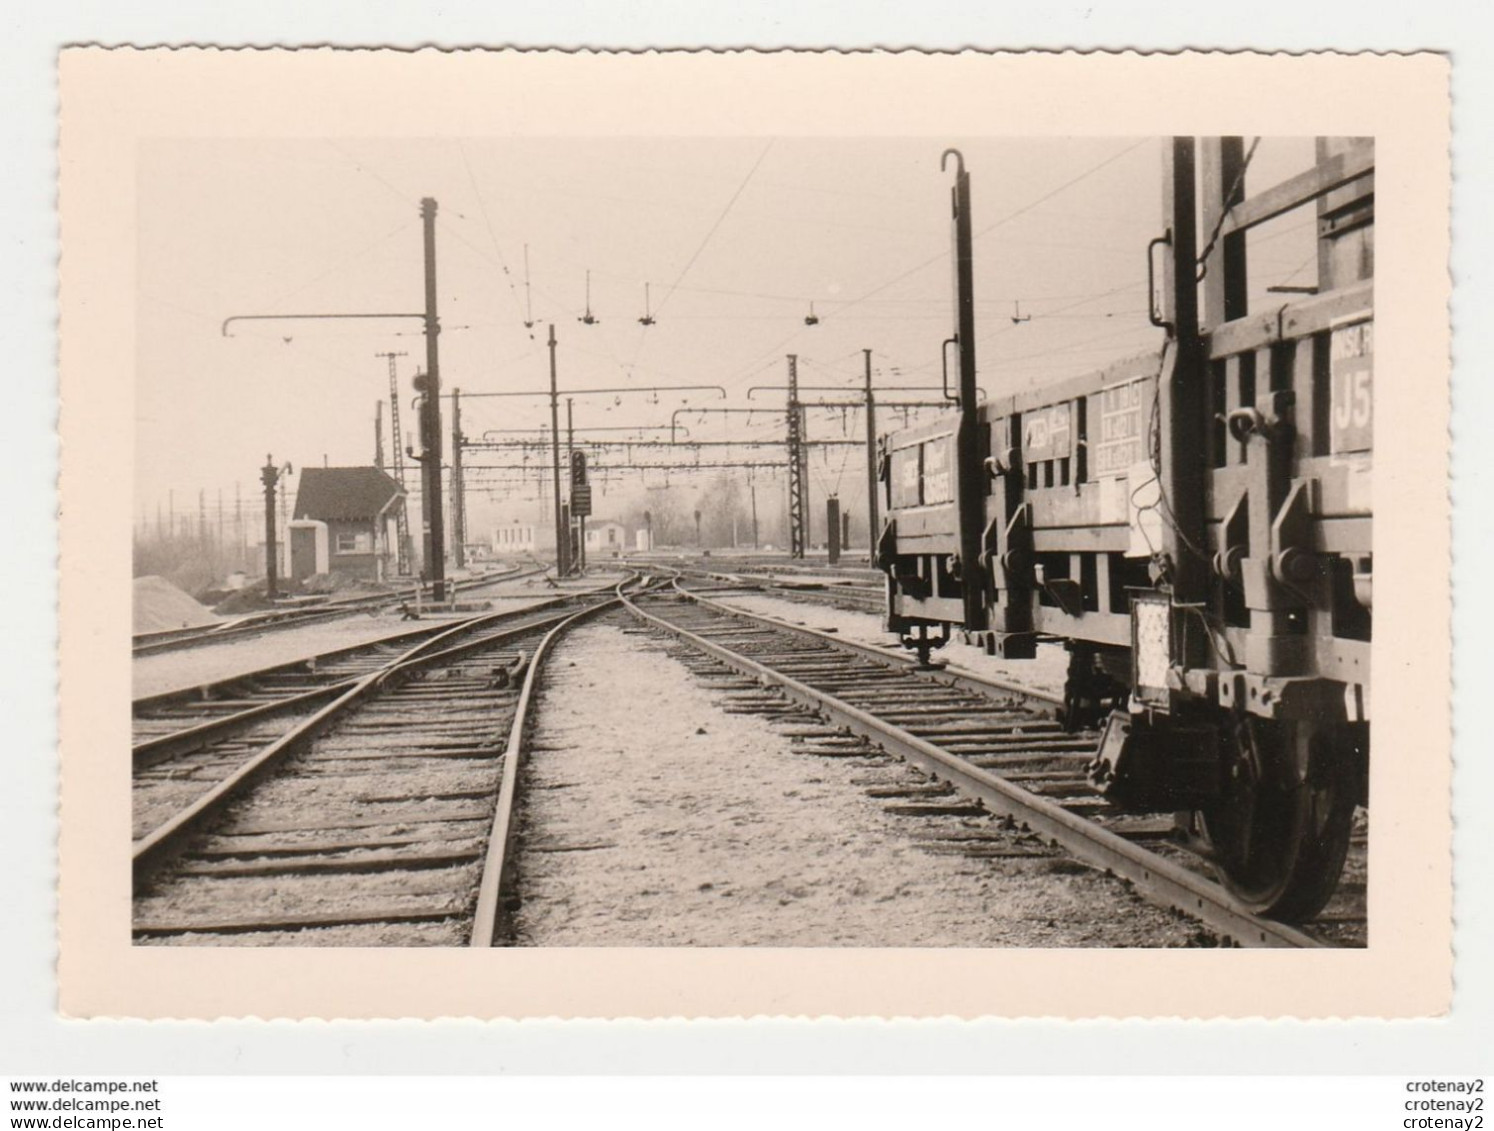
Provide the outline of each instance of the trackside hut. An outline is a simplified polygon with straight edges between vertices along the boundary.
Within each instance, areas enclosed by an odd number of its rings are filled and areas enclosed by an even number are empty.
[[[585,536],[586,551],[589,555],[616,556],[627,548],[627,529],[622,523],[608,519],[588,520]]]
[[[396,481],[376,467],[347,467],[343,468],[306,468],[301,473],[293,519],[290,523],[291,575],[297,582],[315,574],[335,572],[366,580],[382,581],[394,575],[393,551],[397,535],[397,518],[406,498]]]

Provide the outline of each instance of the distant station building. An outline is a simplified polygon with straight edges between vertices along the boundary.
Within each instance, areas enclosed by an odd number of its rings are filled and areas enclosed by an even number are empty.
[[[555,536],[553,520],[545,521],[517,517],[493,527],[492,550],[495,557],[530,557],[549,558],[554,554]],[[615,520],[587,518],[586,522],[585,543],[587,555],[601,558],[616,557],[630,548],[630,534],[626,525]]]
[[[531,556],[539,553],[542,549],[549,551],[553,546],[553,530],[547,531],[530,522],[516,519],[509,523],[494,528],[492,539],[492,552],[496,557],[519,556]]]
[[[299,581],[316,574],[337,573],[366,580],[381,581],[394,577],[398,514],[405,504],[405,494],[396,481],[377,467],[310,468],[302,469],[289,535],[291,578]]]

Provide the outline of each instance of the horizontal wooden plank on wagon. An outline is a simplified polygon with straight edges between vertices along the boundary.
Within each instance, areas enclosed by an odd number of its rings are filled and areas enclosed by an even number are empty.
[[[1211,360],[1221,359],[1284,341],[1299,339],[1328,330],[1337,323],[1373,314],[1373,279],[1368,279],[1350,286],[1240,318],[1220,325],[1209,334],[1207,353]]]
[[[1370,144],[1347,150],[1240,203],[1233,208],[1220,229],[1220,238],[1255,227],[1331,192],[1373,172],[1375,166],[1374,149]]]

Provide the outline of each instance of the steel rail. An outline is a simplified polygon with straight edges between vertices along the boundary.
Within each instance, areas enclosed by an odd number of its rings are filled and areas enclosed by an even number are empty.
[[[772,591],[809,598],[810,602],[833,606],[837,599],[878,611],[884,606],[886,598],[883,588],[857,584],[851,580],[824,582],[790,582],[768,576],[699,569],[688,569],[684,571],[722,583],[722,588],[748,588],[758,591]],[[811,597],[821,593],[827,600],[814,602]]]
[[[199,748],[249,724],[283,713],[307,707],[323,699],[339,695],[350,689],[358,677],[349,678],[216,718],[135,744],[131,751],[133,768],[137,770],[149,768]]]
[[[193,801],[133,844],[132,865],[137,878],[150,871],[208,816],[299,746],[315,737],[342,713],[380,688],[386,681],[409,670],[452,659],[476,650],[484,650],[519,636],[532,634],[548,623],[528,624],[452,646],[435,649],[452,638],[513,614],[502,612],[463,622],[421,642],[378,669],[358,678],[333,700],[255,754]]]
[[[554,626],[536,648],[525,672],[503,757],[503,771],[497,803],[488,837],[469,947],[491,948],[504,932],[506,925],[506,909],[502,899],[504,886],[513,865],[512,841],[517,827],[516,811],[525,740],[541,670],[555,642],[577,624],[627,600],[622,590],[640,579],[637,574],[616,584],[613,598],[577,612]]]
[[[711,562],[726,568],[734,568],[749,575],[777,576],[797,574],[834,576],[838,579],[855,580],[859,579],[884,583],[886,578],[885,571],[863,566],[831,565],[827,562],[805,560],[795,561],[764,561],[734,557],[729,553],[716,551]]]
[[[839,637],[834,637],[770,615],[751,612],[679,587],[679,576],[688,573],[715,575],[696,567],[669,567],[676,574],[675,587],[684,596],[727,615],[753,621],[764,626],[804,634],[887,665],[896,670],[923,670],[931,681],[985,696],[995,693],[1019,696],[1044,707],[1063,707],[1062,696],[1013,681],[953,670],[947,666],[916,669],[916,663],[903,650],[866,644]],[[769,580],[760,582],[750,577],[736,575],[742,583],[741,587],[761,590],[775,588]],[[786,587],[785,592],[797,591]]]
[[[996,814],[1017,820],[1086,862],[1128,881],[1152,900],[1196,918],[1238,945],[1314,948],[1324,945],[1296,928],[1255,916],[1236,903],[1224,889],[1172,862],[1155,855],[1117,835],[853,705],[652,614],[625,597],[622,604],[638,618],[685,641],[740,672],[778,686],[789,698],[826,716],[835,723],[943,779]],[[847,641],[778,623],[781,628],[820,638],[834,647],[845,647]],[[764,621],[717,605],[731,615]]]
[[[212,706],[214,694],[250,680],[275,675],[293,674],[304,668],[314,671],[317,665],[347,658],[379,647],[419,638],[428,638],[452,628],[490,624],[503,617],[519,618],[580,597],[590,596],[613,587],[607,586],[547,598],[524,608],[477,614],[444,624],[428,624],[262,668],[239,673],[203,684],[158,693],[133,700],[133,712],[147,711],[185,700]],[[296,699],[324,692],[324,686],[276,700],[137,744],[132,748],[137,758],[143,753],[159,753],[151,748],[160,743],[195,732],[201,736],[211,736],[214,731],[229,728],[236,722],[246,722],[279,709]],[[351,682],[356,676],[336,683]]]
[[[300,609],[280,610],[240,621],[136,635],[132,647],[132,657],[141,657],[200,646],[237,640],[281,629],[300,627],[344,616],[349,616],[375,606],[364,604],[332,607],[318,605]]]
[[[467,623],[476,616],[443,623],[426,622],[419,627],[404,629],[388,635],[243,672],[206,682],[154,693],[133,700],[132,711],[148,711],[180,701],[200,702],[205,705],[212,705],[215,696],[245,681],[270,676],[293,674],[304,668],[314,669],[318,665],[343,659],[369,649],[410,640],[422,639],[450,627]]]
[[[678,592],[696,602],[733,617],[749,620],[767,627],[802,634],[887,665],[893,669],[918,671],[916,662],[901,650],[866,644],[830,635],[765,614],[749,612],[680,587],[675,583]],[[931,681],[986,696],[996,693],[1020,696],[1044,706],[1062,706],[1062,697],[1027,685],[938,667],[922,670]]]
[[[306,707],[320,700],[339,695],[353,688],[362,676],[350,676],[345,679],[209,720],[190,727],[146,740],[132,747],[132,763],[136,769],[146,768],[199,748],[209,742],[217,740],[244,726],[278,714]],[[474,618],[449,627],[453,629],[490,626],[502,617],[517,619],[567,601],[570,597],[561,597],[521,610],[511,610]],[[455,659],[468,650],[487,646],[495,638],[483,637],[468,644],[458,645],[420,659],[427,664],[442,659]],[[513,626],[513,631],[538,629],[555,622],[557,616],[553,615]],[[249,673],[228,682],[237,682],[260,673]],[[372,644],[388,643],[387,639]]]
[[[538,563],[526,568],[520,568],[494,576],[488,576],[456,582],[454,591],[458,593],[467,592],[547,573],[553,568],[553,563]]]
[[[418,598],[423,592],[422,588],[351,598],[343,598],[305,607],[267,610],[240,620],[190,629],[171,629],[158,632],[136,634],[133,638],[132,657],[140,657],[199,646],[215,644],[288,628],[297,628]],[[452,586],[453,601],[459,591],[469,592],[543,573],[550,567],[515,570],[497,576],[471,579],[465,585]]]
[[[245,633],[283,626],[288,623],[303,624],[324,617],[360,611],[384,603],[390,603],[415,595],[413,590],[408,594],[399,591],[351,598],[331,599],[324,602],[266,609],[244,615],[238,619],[184,628],[160,630],[133,634],[134,654],[139,655],[163,646],[192,644],[200,641],[213,642]]]

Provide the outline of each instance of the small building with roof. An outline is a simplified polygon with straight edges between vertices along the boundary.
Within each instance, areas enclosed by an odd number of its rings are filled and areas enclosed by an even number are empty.
[[[394,576],[399,513],[405,505],[405,493],[395,480],[379,468],[371,467],[306,468],[301,471],[293,516],[289,524],[290,574],[296,582],[317,574],[337,573],[369,581],[386,581]]]
[[[587,519],[585,531],[585,545],[588,556],[596,558],[615,557],[628,550],[628,531],[624,524],[615,520],[605,518]]]

